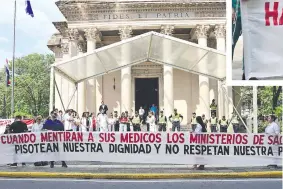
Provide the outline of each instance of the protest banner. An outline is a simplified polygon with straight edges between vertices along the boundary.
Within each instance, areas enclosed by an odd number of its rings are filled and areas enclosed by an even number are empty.
[[[244,54],[244,58],[245,74],[247,80],[252,77],[261,78],[268,78],[283,77],[283,47],[282,43],[283,39],[283,1],[273,0],[242,0],[241,2],[243,37]]]
[[[204,164],[229,166],[238,165],[249,166],[275,164],[281,164],[282,150],[282,135],[270,136],[262,134],[228,134],[212,133],[208,134],[178,133],[143,133],[139,132],[119,133],[79,132],[44,132],[40,133],[31,133],[0,135],[0,158],[2,164],[17,162],[58,161],[92,161],[115,162],[140,163],[185,164]]]
[[[7,125],[11,125],[14,121],[14,119],[0,119],[0,134],[4,134],[5,130]],[[34,120],[30,119],[21,120],[23,121],[23,122],[27,124],[27,125],[30,130],[34,122]]]

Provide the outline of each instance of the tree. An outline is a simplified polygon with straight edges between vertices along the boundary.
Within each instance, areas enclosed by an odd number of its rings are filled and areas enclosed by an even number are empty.
[[[15,60],[15,91],[14,96],[15,108],[15,112],[20,112],[21,114],[34,115],[32,116],[40,115],[47,116],[49,109],[49,95],[50,73],[50,66],[54,61],[54,55],[48,55],[32,54]],[[11,91],[12,87],[9,87],[6,93],[7,98],[6,103],[7,101],[7,113],[11,114],[10,108],[11,106]],[[2,78],[0,88],[1,91],[5,91],[5,79],[3,80],[3,74],[5,78],[5,73],[0,73],[0,78]],[[0,99],[4,99],[3,97],[5,93],[1,94]],[[2,107],[1,110],[5,109],[4,108],[2,103],[0,103]],[[2,115],[5,113],[2,111]]]

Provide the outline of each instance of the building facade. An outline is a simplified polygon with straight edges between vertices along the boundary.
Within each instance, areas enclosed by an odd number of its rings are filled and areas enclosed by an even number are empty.
[[[169,1],[139,0],[123,1],[75,0],[62,0],[55,3],[65,17],[67,21],[53,23],[59,32],[52,36],[48,43],[48,47],[54,52],[57,62],[88,53],[96,49],[151,31],[157,32],[195,43],[201,46],[213,48],[225,53],[226,37],[226,5],[225,0],[191,0]],[[233,110],[233,93],[231,87],[227,87],[215,79],[205,76],[187,72],[165,65],[150,62],[146,62],[131,66],[123,69],[78,83],[77,88],[64,77],[55,73],[56,89],[54,103],[50,105],[59,109],[74,109],[81,113],[86,111],[97,113],[102,100],[109,108],[109,112],[116,111],[120,112],[125,111],[134,112],[141,106],[149,106],[155,103],[160,110],[164,110],[166,115],[170,115],[175,107],[184,117],[183,125],[189,123],[193,112],[199,115],[205,114],[208,119],[210,115],[210,104],[213,98],[218,105],[218,116],[231,117]],[[130,48],[126,53],[132,53]]]

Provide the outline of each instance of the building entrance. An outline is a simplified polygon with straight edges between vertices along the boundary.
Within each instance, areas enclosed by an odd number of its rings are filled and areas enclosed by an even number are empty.
[[[159,89],[158,78],[136,78],[135,81],[135,110],[137,111],[141,106],[145,109],[146,113],[152,105],[153,104],[155,104],[159,109]]]

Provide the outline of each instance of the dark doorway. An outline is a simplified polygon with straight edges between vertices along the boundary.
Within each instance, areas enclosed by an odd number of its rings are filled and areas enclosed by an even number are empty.
[[[141,106],[145,109],[146,113],[148,111],[152,104],[155,104],[159,109],[159,89],[158,78],[136,78],[135,81],[135,110],[138,111]]]

